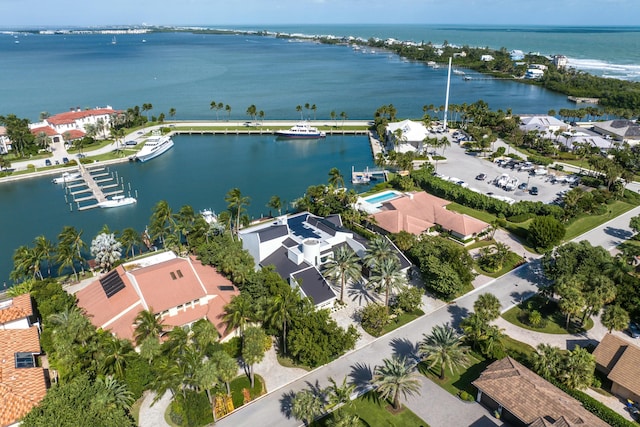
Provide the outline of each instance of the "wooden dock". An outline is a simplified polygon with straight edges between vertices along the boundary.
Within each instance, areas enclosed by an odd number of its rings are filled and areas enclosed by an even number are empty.
[[[125,191],[119,187],[122,185],[117,182],[117,174],[115,178],[103,167],[89,169],[80,163],[79,168],[80,177],[78,182],[66,186],[67,194],[71,196],[72,200],[69,204],[71,210],[75,202],[77,211],[82,211],[99,207],[101,202],[106,201],[108,197],[120,194]],[[97,203],[81,206],[81,202],[86,202],[94,199]],[[112,191],[106,192],[109,188]]]

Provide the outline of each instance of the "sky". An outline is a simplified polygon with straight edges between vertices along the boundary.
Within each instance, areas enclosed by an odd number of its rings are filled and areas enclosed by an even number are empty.
[[[86,26],[129,25],[191,25],[214,26],[225,28],[236,25],[316,24],[402,24],[528,25],[597,26],[640,25],[640,0],[106,0],[0,0],[0,28]]]

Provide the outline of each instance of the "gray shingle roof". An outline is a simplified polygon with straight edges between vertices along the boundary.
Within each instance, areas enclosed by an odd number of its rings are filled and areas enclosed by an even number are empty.
[[[299,283],[301,288],[305,295],[311,298],[316,306],[336,297],[335,293],[328,285],[318,270],[314,267],[310,267],[296,273],[295,273],[293,277]]]
[[[263,229],[257,232],[260,242],[264,242],[272,240],[281,237],[288,236],[288,227],[285,225],[273,225],[273,226]]]

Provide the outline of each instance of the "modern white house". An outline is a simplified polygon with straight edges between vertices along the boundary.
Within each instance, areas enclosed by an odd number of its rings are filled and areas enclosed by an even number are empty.
[[[267,222],[243,229],[239,233],[243,246],[254,258],[256,269],[272,265],[281,277],[293,287],[298,286],[302,296],[311,298],[317,308],[331,308],[338,297],[321,272],[322,265],[331,259],[336,248],[346,244],[360,257],[364,256],[368,243],[367,239],[343,227],[340,215],[331,215],[325,218],[312,215],[307,211],[292,215],[284,215]],[[410,262],[398,251],[398,256],[402,269],[408,269]]]
[[[494,58],[493,56],[488,54],[483,54],[485,55],[481,55],[480,60],[484,62],[489,62],[494,60]]]
[[[547,138],[551,139],[555,139],[555,132],[560,130],[565,131],[569,129],[569,125],[562,121],[552,116],[546,115],[534,115],[530,116],[520,116],[520,129],[525,132],[535,131]]]
[[[601,135],[608,136],[618,141],[623,141],[629,143],[630,145],[634,145],[638,143],[640,139],[640,125],[633,121],[625,119],[618,119],[614,120],[610,120],[601,122],[595,122],[593,126],[593,130]]]
[[[525,79],[539,79],[543,77],[544,75],[544,70],[537,68],[528,68],[524,76]]]
[[[389,123],[386,130],[387,134],[387,141],[391,141],[395,145],[393,149],[397,152],[422,152],[424,149],[423,141],[428,135],[428,131],[423,123],[409,120],[405,120],[401,122]],[[396,132],[401,129],[401,137],[399,141]]]

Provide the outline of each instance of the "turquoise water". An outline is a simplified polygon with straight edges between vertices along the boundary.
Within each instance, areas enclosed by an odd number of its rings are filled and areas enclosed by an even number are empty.
[[[338,167],[348,183],[352,165],[359,171],[373,166],[368,138],[361,136],[329,136],[321,140],[278,140],[273,136],[174,136],[174,148],[146,163],[127,163],[111,166],[109,170],[124,180],[126,190],[130,182],[133,196],[138,191],[138,204],[112,209],[96,209],[70,212],[64,198],[64,186],[51,183],[51,176],[0,184],[0,200],[4,208],[0,214],[5,222],[0,232],[0,282],[7,280],[13,266],[11,257],[14,249],[21,245],[31,245],[34,237],[44,235],[54,241],[64,225],[71,225],[84,230],[83,239],[88,245],[105,223],[114,231],[129,227],[143,231],[148,222],[155,204],[164,198],[176,212],[182,205],[189,204],[197,211],[209,208],[219,212],[226,209],[225,196],[230,188],[238,187],[251,200],[247,211],[253,219],[270,213],[266,205],[272,195],[278,195],[286,204],[301,196],[309,186],[327,182],[329,169]]]
[[[388,201],[396,198],[400,196],[397,193],[393,192],[386,192],[374,196],[366,197],[363,199],[367,202],[371,204],[380,204],[386,201]]]

